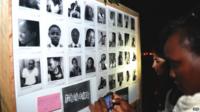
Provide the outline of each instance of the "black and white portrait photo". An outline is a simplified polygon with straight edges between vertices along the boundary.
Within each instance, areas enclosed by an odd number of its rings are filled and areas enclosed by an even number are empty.
[[[91,73],[96,71],[95,62],[94,57],[87,56],[86,63],[86,73]]]
[[[106,31],[100,31],[99,29],[98,34],[98,46],[101,47],[106,47],[106,41],[107,39],[106,35]]]
[[[116,33],[114,32],[110,32],[109,45],[109,47],[116,47]]]
[[[50,12],[56,14],[62,14],[63,12],[63,1],[61,0],[47,0],[47,12]]]
[[[125,46],[129,46],[130,40],[130,35],[127,33],[124,34],[125,42]]]
[[[102,55],[101,53],[99,60],[100,58],[99,62],[99,66],[100,68],[98,69],[103,70],[107,70],[107,60],[106,62],[107,58],[107,57],[105,53],[103,53]]]
[[[19,60],[20,68],[19,66],[20,70],[20,81],[22,89],[24,87],[26,87],[34,85],[41,83],[41,71],[40,64],[40,60],[39,58],[37,59],[23,59]]]
[[[135,19],[133,18],[131,18],[131,29],[134,30],[135,28]]]
[[[136,56],[135,52],[133,52],[132,61],[136,61]]]
[[[117,72],[117,77],[118,85],[121,86],[122,86],[124,79],[123,72],[119,72],[118,74]]]
[[[86,28],[85,39],[85,47],[95,47],[95,33],[94,29],[90,28],[88,28],[87,30]]]
[[[97,22],[101,24],[106,24],[106,9],[102,7],[98,7],[97,10]]]
[[[109,26],[116,26],[116,13],[115,12],[110,10],[109,13],[109,24],[108,22]]]
[[[63,79],[64,78],[63,74],[64,76],[63,65],[63,58],[61,57],[49,57],[47,58],[48,72],[48,81],[53,81]]]
[[[115,89],[116,87],[116,79],[115,74],[112,74],[108,76],[109,84],[109,90]]]
[[[59,26],[55,24],[54,24],[50,26],[48,30],[48,36],[50,40],[50,44],[49,42],[47,46],[49,48],[62,48],[63,46],[60,42],[61,34],[61,30]]]
[[[123,65],[123,52],[121,51],[119,51],[118,58],[118,65]]]
[[[19,37],[18,39],[19,43],[19,47],[39,47],[40,45],[40,38],[39,23],[38,21],[27,20],[23,20],[19,19],[18,23],[19,31]]]
[[[114,53],[109,53],[109,68],[115,68],[116,66],[116,54]]]
[[[127,28],[129,27],[129,16],[128,15],[124,15],[124,27]]]
[[[94,19],[94,7],[90,6],[91,5],[86,5],[85,8],[85,20],[90,21],[92,21],[93,23]]]
[[[98,87],[98,91],[99,90],[106,88],[107,84],[106,78],[102,76],[100,76]]]
[[[62,90],[63,102],[64,112],[77,112],[82,109],[88,106],[91,102],[91,96],[90,81],[84,81],[86,82],[82,82],[68,87],[63,88]]]
[[[73,57],[70,57],[70,72],[69,75],[70,73],[70,78],[71,78],[82,75],[81,68],[81,56],[77,56]]]
[[[125,52],[125,63],[128,64],[130,63],[130,52],[126,51]]]
[[[118,36],[117,34],[118,38],[118,46],[121,46],[119,47],[123,46],[123,44],[124,40],[122,36],[123,36],[121,32],[118,32]]]
[[[118,13],[117,18],[117,26],[119,27],[123,27],[123,18],[121,13]]]
[[[40,0],[19,0],[19,6],[30,8],[38,10],[40,9]]]
[[[71,48],[80,48],[81,47],[80,40],[80,32],[78,28],[72,28],[70,34],[71,39],[71,43],[69,43],[68,47]]]
[[[81,8],[79,2],[76,0],[75,1],[71,3],[69,8],[68,9],[68,17],[73,18],[75,18],[80,19],[81,17]]]
[[[136,70],[133,70],[132,75],[132,81],[135,81],[137,77],[136,76]]]
[[[131,46],[134,47],[135,47],[135,37],[133,35],[132,40]]]
[[[130,78],[130,74],[128,70],[126,72],[126,81],[129,82]]]

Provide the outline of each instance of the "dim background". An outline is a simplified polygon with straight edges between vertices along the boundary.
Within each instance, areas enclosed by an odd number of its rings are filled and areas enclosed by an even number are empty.
[[[177,18],[190,12],[193,8],[198,7],[200,7],[200,1],[190,0],[119,0],[121,4],[122,4],[138,12],[140,16],[140,30],[142,54],[143,54],[150,51],[154,48],[156,47],[154,46],[159,44],[158,39],[159,34],[164,26],[166,25],[169,20],[172,20]],[[155,112],[155,108],[153,105],[153,100],[152,98],[154,90],[156,83],[156,75],[154,71],[151,67],[152,63],[152,56],[148,55],[142,55],[142,105],[143,109],[142,112]]]

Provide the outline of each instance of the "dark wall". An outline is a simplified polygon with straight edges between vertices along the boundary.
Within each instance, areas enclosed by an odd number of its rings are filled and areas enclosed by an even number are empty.
[[[156,47],[157,44],[158,46],[158,37],[161,30],[167,23],[169,21],[175,19],[188,13],[195,7],[196,7],[200,6],[200,1],[192,0],[120,0],[121,3],[130,8],[136,11],[140,14],[140,19],[141,47],[142,52],[147,51],[149,51]],[[143,112],[155,112],[156,108],[155,103],[154,97],[155,87],[157,83],[157,77],[154,71],[151,67],[152,63],[152,57],[150,56],[142,56],[142,105],[143,109],[142,107]]]

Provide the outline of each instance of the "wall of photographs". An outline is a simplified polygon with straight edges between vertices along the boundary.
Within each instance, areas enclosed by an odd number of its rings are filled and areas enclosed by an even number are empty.
[[[133,15],[113,7],[94,0],[13,0],[13,30],[14,74],[15,81],[17,110],[19,112],[35,112],[52,111],[54,110],[68,112],[78,112],[76,111],[88,112],[87,106],[106,94],[111,91],[120,94],[130,102],[133,102],[140,97],[140,76],[141,72],[140,57],[140,42],[138,24],[138,15]]]

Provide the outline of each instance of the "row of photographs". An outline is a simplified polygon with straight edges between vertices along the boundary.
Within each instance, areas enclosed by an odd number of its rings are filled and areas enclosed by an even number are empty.
[[[105,5],[101,4],[96,1],[92,0],[70,0],[66,1],[62,0],[43,0],[45,1],[37,0],[19,0],[19,2],[15,4],[20,4],[17,6],[20,12],[26,11],[28,13],[36,11],[36,12],[40,10],[40,9],[44,9],[47,13],[55,17],[58,17],[62,15],[66,15],[68,18],[76,21],[80,21],[83,17],[85,21],[90,22],[96,22],[99,24],[105,25],[107,22],[109,26],[114,27],[125,27],[123,28],[134,30],[135,28],[135,18],[129,15],[113,9],[112,8],[106,8]],[[107,9],[107,13],[106,14],[106,9]]]
[[[46,48],[62,48],[66,46],[66,47],[75,49],[80,48],[84,46],[86,48],[93,48],[97,46],[99,47],[97,48],[105,48],[110,47],[108,48],[119,47],[135,47],[135,34],[132,30],[132,32],[126,32],[111,30],[107,31],[102,29],[96,29],[93,27],[86,27],[84,28],[79,25],[75,24],[72,24],[65,28],[60,24],[53,24],[45,25],[48,27],[44,28],[40,28],[39,26],[40,26],[38,21],[27,20],[23,20],[19,19],[18,22],[18,30],[16,33],[18,38],[15,40],[17,40],[15,44],[20,48],[26,48],[35,47],[46,46]],[[65,29],[69,30],[65,32]]]
[[[64,64],[64,58],[62,57],[49,57],[48,56],[46,60],[42,60],[39,58],[19,58],[18,63],[16,61],[15,63],[17,67],[15,68],[18,69],[18,74],[15,75],[16,78],[18,82],[17,84],[19,89],[19,95],[21,95],[26,94],[35,90],[39,89],[44,81],[45,78],[47,85],[52,86],[54,86],[62,84],[66,82],[66,78],[68,83],[80,80],[82,80],[84,76],[88,77],[101,76],[112,73],[112,75],[109,75],[109,78],[101,77],[100,85],[98,86],[98,90],[102,89],[106,86],[104,81],[109,79],[109,90],[115,89],[116,88],[116,84],[115,83],[119,82],[119,88],[122,84],[123,85],[124,80],[125,82],[129,82],[131,79],[130,77],[134,75],[130,75],[129,70],[126,71],[126,77],[123,73],[123,71],[120,71],[117,75],[117,81],[116,79],[114,74],[116,70],[111,70],[114,68],[119,69],[124,67],[125,68],[132,66],[134,62],[131,65],[129,61],[130,57],[127,62],[127,60],[123,60],[122,62],[125,61],[127,65],[122,66],[121,60],[122,60],[120,56],[121,52],[119,53],[118,62],[118,66],[120,67],[116,67],[117,64],[116,61],[115,53],[109,53],[109,62],[106,62],[106,54],[102,54],[98,61],[98,66],[95,61],[96,60],[94,56],[86,56],[85,63],[83,64],[81,56],[73,56],[69,57],[69,65]],[[136,78],[131,78],[133,82]],[[135,71],[132,73],[135,74]],[[113,59],[114,57],[114,61],[113,63]],[[111,84],[112,81],[112,86]]]
[[[87,81],[83,81],[76,84],[61,88],[61,91],[59,92],[53,93],[46,95],[39,96],[37,99],[38,107],[38,112],[46,107],[43,106],[47,106],[51,105],[52,102],[47,102],[50,101],[55,101],[59,103],[57,104],[63,104],[62,106],[60,105],[56,105],[51,108],[44,109],[49,112],[55,110],[57,110],[65,112],[90,112],[89,108],[88,107],[91,103],[93,98],[92,97],[92,92],[91,81],[89,80],[85,80]],[[125,86],[127,87],[124,87],[114,91],[117,94],[121,96],[126,100],[129,101],[129,87]],[[106,104],[110,105],[110,103],[111,99],[106,97],[105,96],[105,100]],[[48,101],[42,106],[39,105],[43,104],[47,99],[45,98],[48,97]],[[107,93],[108,93],[108,91],[104,91]],[[61,108],[62,107],[64,108]]]

